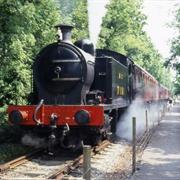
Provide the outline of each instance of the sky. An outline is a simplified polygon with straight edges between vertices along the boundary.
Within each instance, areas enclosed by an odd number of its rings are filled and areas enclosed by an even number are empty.
[[[175,30],[171,27],[171,23],[174,19],[174,11],[173,11],[176,4],[179,4],[180,6],[180,0],[144,0],[144,8],[143,12],[147,15],[147,23],[148,23],[145,28],[145,29],[148,33],[148,34],[151,38],[153,43],[158,50],[162,55],[165,59],[166,58],[170,55],[170,41],[174,36],[176,34]]]
[[[145,28],[145,29],[152,40],[153,43],[155,47],[161,54],[164,58],[167,58],[170,54],[170,39],[174,36],[175,32],[172,28],[167,25],[168,23],[172,22],[174,17],[172,12],[173,12],[174,7],[175,3],[180,5],[180,0],[144,0],[143,8],[143,12],[147,15],[147,23],[148,23]],[[101,20],[102,16],[104,16],[106,11],[105,6],[109,1],[110,0],[88,0],[88,5],[89,5],[88,9],[91,15],[89,18],[90,30],[90,37],[92,41],[96,44],[97,39],[100,29]]]

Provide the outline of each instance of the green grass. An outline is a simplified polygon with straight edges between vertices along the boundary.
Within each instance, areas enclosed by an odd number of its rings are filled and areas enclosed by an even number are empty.
[[[6,144],[1,144],[0,147],[0,164],[2,164],[11,160],[13,160],[13,159],[25,154],[33,150],[33,148],[31,147],[23,146],[22,144],[18,144],[8,143]]]

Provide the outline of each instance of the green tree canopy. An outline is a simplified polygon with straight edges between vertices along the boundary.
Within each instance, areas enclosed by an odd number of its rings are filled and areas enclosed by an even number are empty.
[[[4,104],[14,104],[17,100],[19,104],[26,103],[27,94],[29,94],[31,90],[31,76],[32,70],[31,66],[34,58],[39,51],[44,45],[52,42],[55,38],[55,34],[54,25],[60,22],[60,17],[59,12],[53,0],[45,0],[41,1],[33,0],[29,1],[21,0],[0,0],[0,61],[1,65],[0,72],[0,101]]]
[[[176,71],[176,78],[174,83],[175,85],[175,94],[180,94],[180,6],[178,6],[175,12],[175,21],[173,23],[173,27],[176,31],[177,32],[176,37],[173,38],[171,42],[171,55],[168,61],[168,63],[174,67]]]
[[[127,54],[127,47],[129,47],[129,43],[130,41],[134,41],[138,35],[142,33],[142,29],[145,22],[146,17],[141,13],[141,3],[137,0],[129,0],[131,1],[123,0],[112,0],[110,4],[108,6],[108,10],[106,15],[103,20],[102,31],[101,29],[100,37],[98,42],[98,46],[102,48],[107,48],[111,49]],[[133,45],[135,45],[134,42]]]
[[[179,62],[178,62],[180,59],[180,6],[179,6],[176,11],[175,18],[175,22],[173,23],[173,27],[175,28],[177,32],[177,36],[175,37],[174,38],[171,43],[171,60],[172,60],[176,63],[174,64],[179,64]],[[180,72],[180,68],[178,71]]]
[[[174,93],[179,95],[180,93],[180,78],[179,74],[176,78],[176,80],[174,82]]]
[[[87,0],[65,0],[56,0],[56,1],[60,7],[60,11],[62,15],[62,23],[66,24],[70,24],[74,26],[73,35],[72,37],[74,41],[85,38],[89,37],[88,24],[88,17],[87,4]]]
[[[134,60],[138,64],[143,67],[155,77],[159,81],[165,85],[170,86],[171,77],[168,78],[166,74],[169,74],[169,69],[165,69],[163,60],[159,53],[154,47],[150,39],[146,33],[143,28],[146,23],[146,16],[142,12],[142,0],[111,0],[111,3],[107,7],[107,13],[103,20],[102,27],[99,38],[98,43],[98,48],[105,48],[113,50],[121,53],[126,55]]]

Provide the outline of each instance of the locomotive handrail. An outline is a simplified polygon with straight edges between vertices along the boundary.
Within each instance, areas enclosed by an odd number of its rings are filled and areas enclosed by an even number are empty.
[[[39,110],[43,104],[44,103],[44,99],[41,99],[40,103],[38,105],[35,110],[33,116],[33,120],[37,123],[35,124],[39,125],[43,123],[39,120],[41,119],[37,119],[37,114]]]

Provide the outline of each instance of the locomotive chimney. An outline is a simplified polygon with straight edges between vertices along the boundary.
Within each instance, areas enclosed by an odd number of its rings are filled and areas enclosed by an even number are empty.
[[[54,26],[59,30],[61,30],[62,36],[62,41],[66,42],[71,43],[71,38],[73,26],[68,25],[64,25],[60,24],[61,25]],[[58,40],[60,40],[60,36],[58,33]]]

